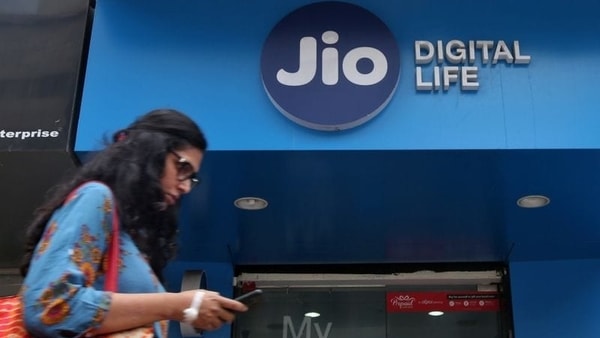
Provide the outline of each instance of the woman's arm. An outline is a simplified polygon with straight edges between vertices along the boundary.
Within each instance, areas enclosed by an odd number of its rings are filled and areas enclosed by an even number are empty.
[[[104,334],[138,327],[162,320],[183,321],[183,310],[189,307],[196,292],[196,290],[177,293],[131,294],[113,294],[110,309],[100,327],[93,332],[96,334]],[[190,325],[205,330],[214,330],[226,323],[231,323],[235,317],[235,313],[247,311],[247,307],[241,303],[222,296],[214,292],[203,290],[204,295],[197,319]]]
[[[184,309],[190,306],[195,291],[178,293],[153,293],[157,287],[141,289],[139,284],[155,279],[147,264],[138,265],[129,259],[138,255],[129,253],[121,257],[120,268],[120,279],[127,277],[128,285],[119,285],[129,289],[124,293],[112,293],[102,289],[103,267],[106,263],[104,255],[111,237],[113,204],[111,190],[99,183],[89,183],[84,185],[72,199],[53,215],[40,242],[36,248],[23,288],[24,318],[27,329],[33,336],[75,336],[92,331],[112,332],[144,326],[160,320],[182,320]],[[202,304],[198,318],[192,325],[208,330],[215,328],[233,319],[233,314],[227,310],[244,311],[243,305],[208,291]]]

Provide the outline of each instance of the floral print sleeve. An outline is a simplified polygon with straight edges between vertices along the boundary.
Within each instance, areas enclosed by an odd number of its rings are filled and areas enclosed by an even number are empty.
[[[24,319],[28,330],[34,337],[79,337],[100,325],[110,306],[111,296],[109,292],[102,291],[105,256],[110,238],[113,207],[112,193],[103,183],[91,182],[83,185],[68,199],[63,206],[55,211],[48,223],[42,238],[34,253],[29,272],[23,284]]]

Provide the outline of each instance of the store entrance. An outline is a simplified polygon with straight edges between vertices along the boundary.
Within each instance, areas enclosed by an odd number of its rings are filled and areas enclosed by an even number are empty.
[[[372,275],[330,274],[241,274],[237,279],[238,293],[255,288],[263,289],[263,296],[260,302],[251,306],[249,312],[237,316],[232,333],[235,338],[445,338],[480,338],[511,337],[509,308],[502,270],[490,270],[475,272],[421,272],[401,274]]]

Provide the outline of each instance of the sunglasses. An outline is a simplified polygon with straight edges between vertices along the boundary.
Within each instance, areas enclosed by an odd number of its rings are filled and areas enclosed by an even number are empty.
[[[197,174],[194,169],[194,168],[188,160],[172,150],[169,150],[169,152],[176,156],[177,160],[176,164],[177,174],[177,179],[180,181],[184,181],[189,180],[192,188],[199,184],[201,180],[197,176]]]

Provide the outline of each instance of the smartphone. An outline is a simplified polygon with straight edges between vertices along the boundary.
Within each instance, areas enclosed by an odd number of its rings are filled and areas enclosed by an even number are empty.
[[[256,289],[254,290],[249,292],[241,295],[234,299],[235,300],[243,303],[248,306],[249,306],[256,303],[261,299],[263,291],[260,289]]]

